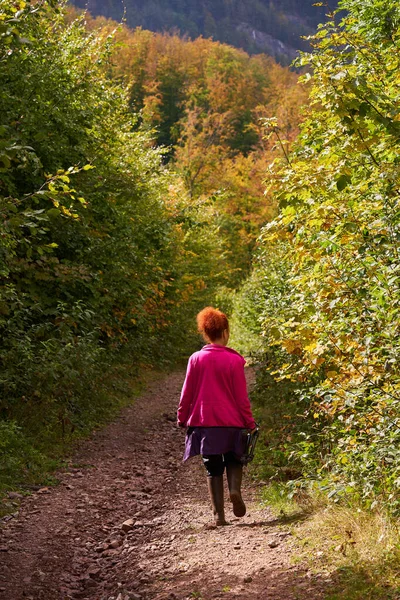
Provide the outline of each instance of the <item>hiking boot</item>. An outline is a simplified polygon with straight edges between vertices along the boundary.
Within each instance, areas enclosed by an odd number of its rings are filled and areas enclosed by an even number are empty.
[[[227,524],[225,520],[224,509],[224,497],[223,480],[223,476],[222,475],[218,476],[208,476],[207,479],[208,488],[212,506],[214,516],[215,526],[222,526]]]
[[[243,501],[241,494],[241,490],[242,476],[243,466],[238,462],[229,462],[226,466],[228,485],[229,489],[230,499],[233,505],[233,512],[236,517],[243,517],[246,513],[246,507]]]

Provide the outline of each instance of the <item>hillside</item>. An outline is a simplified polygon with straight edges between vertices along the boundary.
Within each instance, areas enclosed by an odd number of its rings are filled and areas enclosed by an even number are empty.
[[[73,0],[74,4],[81,8],[87,8],[94,16],[101,15],[118,20],[123,17],[124,5],[127,25],[131,27],[140,27],[154,31],[176,31],[193,39],[199,36],[209,37],[242,48],[251,53],[267,53],[283,64],[291,63],[298,49],[307,50],[307,42],[300,38],[313,32],[319,23],[326,20],[327,7],[313,6],[315,0],[279,0],[275,2],[268,0],[249,0],[244,3],[239,0],[156,0],[127,0],[123,3],[118,0]],[[331,10],[337,6],[337,0],[328,4]]]

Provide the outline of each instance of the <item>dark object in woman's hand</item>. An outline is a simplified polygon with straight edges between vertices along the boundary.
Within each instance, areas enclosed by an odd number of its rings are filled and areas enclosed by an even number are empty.
[[[255,448],[259,434],[259,427],[257,423],[255,428],[251,430],[245,429],[243,432],[245,448],[244,453],[240,460],[243,465],[246,465],[253,460],[254,456]]]

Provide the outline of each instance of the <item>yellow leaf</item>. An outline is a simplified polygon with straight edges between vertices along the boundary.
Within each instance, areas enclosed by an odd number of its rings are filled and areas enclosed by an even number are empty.
[[[304,347],[304,350],[308,351],[306,352],[311,352],[317,347],[317,343],[315,342],[312,343]]]
[[[290,340],[284,340],[282,343],[286,350],[289,354],[297,354],[301,353],[301,342],[298,340],[288,339]]]

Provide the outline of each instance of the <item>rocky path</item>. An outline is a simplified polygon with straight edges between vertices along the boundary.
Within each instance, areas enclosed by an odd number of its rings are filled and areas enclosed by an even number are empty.
[[[121,414],[118,420],[83,444],[67,471],[60,473],[61,484],[54,488],[44,488],[22,501],[18,516],[2,524],[0,535],[0,598],[10,600],[170,600],[222,598],[248,600],[312,600],[324,597],[322,583],[300,568],[291,566],[286,532],[265,508],[260,508],[256,501],[256,489],[245,479],[244,494],[249,511],[243,519],[235,519],[228,508],[229,526],[212,530],[204,528],[211,515],[206,489],[204,468],[196,458],[184,465],[181,461],[185,433],[175,427],[175,412],[184,375],[181,371],[151,383],[145,394]]]

